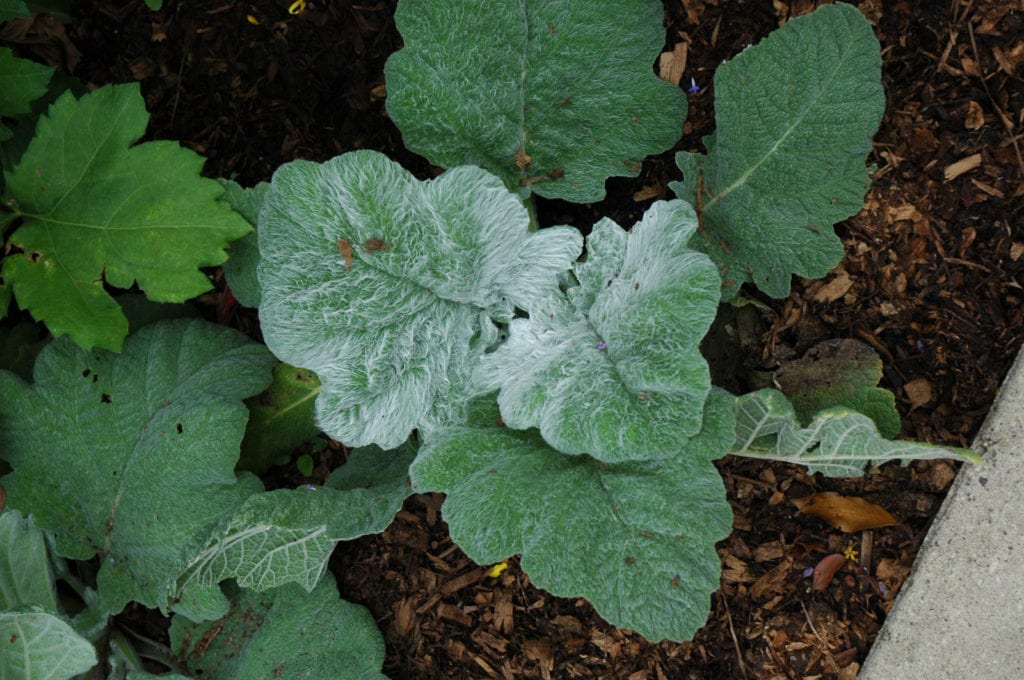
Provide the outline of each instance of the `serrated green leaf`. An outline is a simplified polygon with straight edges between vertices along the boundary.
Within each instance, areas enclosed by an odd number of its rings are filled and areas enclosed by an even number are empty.
[[[774,383],[788,398],[800,422],[809,423],[815,414],[826,408],[842,406],[866,415],[872,419],[882,436],[890,439],[898,435],[900,430],[900,417],[895,405],[893,392],[876,386],[882,377],[882,361],[870,346],[852,339],[826,340],[814,346],[800,359],[782,362],[773,377]]]
[[[12,50],[0,46],[0,116],[11,117],[31,111],[31,102],[45,93],[54,69],[31,61],[14,57]],[[11,10],[0,8],[0,22],[17,15],[17,5]],[[0,123],[0,141],[5,141],[11,138],[12,134],[9,128]],[[28,16],[26,9],[26,13],[20,16]]]
[[[186,556],[182,551],[197,533],[241,505],[247,497],[263,488],[251,474],[236,479],[233,471],[248,414],[242,400],[267,386],[273,361],[266,349],[235,331],[199,320],[170,320],[149,325],[129,338],[120,356],[101,350],[86,352],[64,337],[49,344],[38,357],[31,386],[7,372],[0,372],[0,420],[0,449],[15,471],[3,478],[9,505],[33,516],[38,525],[54,535],[57,554],[76,559],[89,559],[98,553],[103,557],[98,577],[98,591],[114,612],[130,600],[165,609]]]
[[[688,106],[682,90],[655,77],[652,66],[665,41],[661,3],[650,0],[633,1],[626,10],[618,0],[456,0],[429,2],[407,0],[399,4],[395,20],[405,46],[389,58],[385,70],[388,89],[387,112],[401,129],[406,146],[443,167],[475,164],[501,177],[509,188],[577,202],[595,202],[605,197],[604,182],[610,176],[637,176],[643,157],[669,149],[680,137]]]
[[[352,447],[373,443],[387,449],[400,445],[412,430],[460,420],[475,362],[499,336],[494,321],[508,322],[514,307],[529,310],[557,290],[558,277],[579,255],[582,240],[577,230],[562,226],[530,233],[527,210],[499,179],[473,166],[453,169],[433,180],[422,182],[378,152],[362,151],[342,155],[321,165],[297,160],[276,171],[260,216],[261,325],[267,345],[282,361],[316,371],[323,388],[316,405],[320,429]]]
[[[607,218],[597,224],[587,240],[587,259],[574,268],[581,286],[568,290],[572,304],[552,301],[550,311],[511,321],[509,340],[483,359],[475,377],[483,392],[501,388],[498,400],[505,423],[514,428],[538,427],[545,440],[561,452],[573,454],[587,453],[604,462],[665,458],[677,454],[702,427],[704,401],[711,388],[709,367],[699,351],[699,344],[714,319],[721,285],[715,266],[707,257],[686,247],[697,225],[694,210],[679,200],[655,203],[629,233]]]
[[[819,411],[807,427],[801,428],[792,406],[782,393],[772,389],[764,389],[736,398],[736,439],[730,454],[806,465],[811,473],[819,472],[832,477],[861,476],[868,466],[899,459],[903,463],[913,460],[945,458],[968,462],[981,462],[980,456],[970,450],[905,441],[894,441],[882,438],[871,418],[841,407]]]
[[[498,426],[498,411],[490,404],[479,403],[470,424],[430,433],[410,471],[416,490],[446,492],[443,513],[454,541],[474,560],[485,565],[520,552],[522,565],[534,585],[564,597],[586,597],[611,624],[632,629],[651,640],[687,640],[705,623],[710,607],[710,595],[719,587],[719,559],[713,545],[731,532],[731,515],[720,475],[710,461],[723,454],[733,436],[732,397],[717,390],[707,399],[704,430],[675,457],[664,460],[606,465],[588,456],[566,456],[549,447],[534,431],[518,431]]]
[[[13,610],[26,605],[35,605],[47,611],[57,611],[57,603],[52,572],[50,566],[43,532],[37,528],[31,518],[24,516],[16,510],[10,509],[0,515],[0,610]]]
[[[197,677],[224,680],[260,678],[322,678],[326,680],[388,680],[380,671],[385,655],[384,640],[370,612],[365,608],[340,599],[333,577],[327,576],[311,593],[293,585],[261,593],[244,590],[233,592],[231,613],[219,621],[196,625],[179,616],[174,617],[170,632],[171,644]]]
[[[312,371],[281,363],[274,367],[272,383],[264,393],[246,401],[251,414],[242,443],[242,451],[238,468],[260,474],[271,466],[285,461],[294,449],[317,436],[319,429],[315,421],[315,401],[320,391],[320,382]]]
[[[3,200],[13,200],[23,222],[9,240],[23,252],[5,257],[2,278],[12,287],[21,307],[47,323],[55,337],[67,333],[81,346],[119,350],[127,331],[127,322],[113,299],[104,290],[103,283],[129,289],[136,282],[151,300],[178,303],[210,289],[210,281],[198,268],[223,263],[227,244],[252,228],[225,203],[217,200],[224,191],[217,182],[198,176],[204,159],[176,143],[162,141],[134,144],[144,134],[148,118],[138,84],[105,86],[76,100],[69,92],[62,95],[39,122],[36,135],[13,172],[7,174]]]
[[[701,213],[703,230],[693,246],[703,248],[721,268],[726,300],[736,294],[742,282],[752,281],[767,294],[779,298],[789,295],[791,274],[814,278],[824,276],[843,257],[843,247],[832,225],[860,211],[869,181],[865,159],[886,104],[880,76],[880,48],[870,25],[854,6],[838,3],[793,20],[717,69],[715,76],[716,132],[704,140],[707,156],[683,152],[676,157],[685,179],[671,185],[676,194],[696,206]]]
[[[194,585],[209,587],[232,577],[243,587],[262,590],[293,582],[310,591],[323,575],[330,554],[337,542],[383,531],[389,525],[411,491],[407,481],[409,466],[416,454],[416,448],[408,444],[396,450],[384,452],[375,446],[353,450],[347,463],[333,473],[324,486],[295,489],[282,489],[252,496],[210,536],[200,550],[190,551],[195,555],[179,579],[179,590],[186,591]]]
[[[0,678],[23,679],[41,678],[50,679],[70,678],[80,673],[84,673],[97,664],[98,660],[93,645],[82,637],[69,625],[56,615],[36,607],[14,611],[0,612]]]
[[[253,226],[253,232],[232,243],[228,250],[229,256],[223,267],[225,277],[236,299],[244,306],[255,308],[260,305],[261,291],[257,275],[257,267],[259,260],[258,215],[270,185],[264,181],[251,188],[244,188],[232,181],[221,179],[221,183],[225,188],[224,200]]]

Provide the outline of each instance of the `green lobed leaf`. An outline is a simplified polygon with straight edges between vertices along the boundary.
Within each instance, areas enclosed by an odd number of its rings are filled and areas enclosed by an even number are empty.
[[[626,9],[616,0],[450,0],[446,2],[402,0],[394,17],[405,46],[389,58],[385,70],[388,90],[387,111],[402,132],[406,146],[439,166],[479,165],[500,177],[509,188],[577,202],[597,202],[605,196],[604,183],[609,176],[637,176],[643,157],[666,150],[679,139],[688,108],[682,90],[656,77],[652,66],[665,41],[662,4],[653,0],[635,0]]]
[[[16,611],[0,611],[0,678],[69,678],[85,672],[97,664],[98,660],[93,645],[81,636],[68,624],[56,615],[34,606]]]
[[[530,233],[527,210],[495,177],[476,167],[459,167],[424,183],[379,153],[361,150],[318,164],[297,160],[278,169],[260,215],[261,326],[268,346],[284,362],[316,371],[323,388],[317,400],[317,418],[322,431],[352,447],[373,443],[387,449],[401,445],[411,430],[461,420],[472,370],[482,353],[499,338],[495,321],[508,322],[515,306],[528,311],[556,291],[558,278],[580,254],[581,237],[574,228],[558,227]]]
[[[311,591],[323,575],[330,554],[337,542],[383,531],[389,525],[411,491],[408,482],[408,468],[416,454],[416,448],[408,444],[392,451],[383,451],[374,446],[353,450],[347,463],[333,473],[324,486],[277,490],[252,496],[209,535],[201,549],[189,552],[194,555],[179,579],[178,589],[183,592],[195,585],[210,587],[228,578],[234,578],[241,587],[263,590],[293,582]]]
[[[32,101],[45,94],[54,69],[31,61],[14,57],[12,50],[5,47],[0,47],[0,116],[11,117],[30,112]],[[20,10],[16,4],[11,10],[0,8],[0,22],[19,15],[15,14],[4,16],[9,13],[14,13],[23,10],[27,12],[22,5]],[[0,141],[5,141],[11,138],[12,134],[10,129],[0,122]]]
[[[54,535],[57,554],[76,559],[103,558],[98,575],[98,591],[114,613],[130,600],[165,610],[186,558],[182,551],[197,534],[240,506],[248,496],[263,489],[258,479],[248,474],[237,478],[233,471],[248,413],[241,399],[261,391],[268,383],[273,359],[265,348],[233,330],[200,320],[169,320],[149,325],[127,339],[121,356],[102,350],[84,351],[65,337],[51,342],[36,359],[33,384],[26,384],[11,374],[0,371],[0,450],[15,471],[3,478],[10,506],[32,515],[39,526]]]
[[[687,640],[707,621],[711,595],[719,586],[720,563],[713,544],[730,534],[732,516],[720,475],[711,461],[724,453],[733,435],[732,396],[715,390],[705,403],[705,428],[676,456],[667,460],[605,464],[587,456],[566,456],[549,447],[534,431],[516,431],[501,426],[493,403],[478,402],[471,423],[430,433],[410,471],[416,490],[447,493],[442,511],[452,537],[471,559],[485,565],[521,552],[521,564],[534,585],[564,597],[586,597],[609,623],[634,630],[650,640]]]
[[[890,439],[898,435],[900,430],[900,417],[895,404],[895,397],[891,391],[876,386],[882,377],[882,361],[870,346],[852,339],[839,339],[821,342],[808,350],[802,358],[783,362],[773,375],[774,383],[788,398],[800,422],[809,423],[813,416],[823,409],[840,406],[862,413],[872,419],[882,436]]]
[[[764,389],[738,397],[736,403],[736,439],[730,454],[806,465],[811,473],[819,472],[832,477],[861,476],[867,467],[895,460],[905,463],[911,460],[945,458],[968,462],[981,462],[980,456],[970,450],[905,441],[894,441],[882,438],[871,418],[843,407],[826,409],[817,413],[806,427],[801,427],[792,406],[782,393],[771,389]]]
[[[333,577],[327,576],[311,593],[293,585],[261,593],[241,589],[233,593],[231,610],[222,620],[196,625],[178,615],[174,618],[170,631],[171,645],[187,663],[190,670],[199,677],[223,680],[261,678],[322,678],[326,680],[387,680],[381,671],[385,655],[384,641],[371,613],[366,608],[340,599]]]
[[[315,374],[311,371],[280,362],[273,370],[273,383],[260,395],[246,401],[251,414],[242,443],[242,450],[238,468],[259,474],[272,466],[286,461],[295,449],[318,435],[319,429],[315,421],[315,400],[320,391],[320,384]]]
[[[125,289],[137,283],[151,300],[178,303],[210,289],[210,281],[198,268],[223,263],[228,242],[250,231],[250,225],[218,198],[224,191],[216,181],[198,176],[204,159],[174,142],[160,141],[137,144],[149,120],[137,83],[107,86],[77,99],[69,93],[62,95],[39,122],[36,135],[13,172],[7,173],[3,201],[13,200],[22,222],[9,241],[22,252],[5,257],[2,277],[13,289],[20,306],[47,323],[55,337],[67,333],[81,346],[119,350],[127,331],[127,322],[114,300],[104,291],[104,282]]]
[[[678,196],[697,206],[702,222],[701,238],[693,245],[706,251],[721,268],[725,300],[735,295],[743,282],[752,281],[764,292],[778,299],[789,295],[791,274],[813,278],[824,276],[843,257],[843,247],[832,225],[860,211],[869,181],[865,160],[885,107],[879,44],[868,22],[853,5],[839,3],[820,7],[814,13],[792,19],[757,45],[749,48],[718,68],[715,75],[716,133],[704,139],[707,155],[682,152],[676,158],[685,180],[671,185]]]
[[[665,458],[677,454],[702,427],[704,402],[711,387],[709,368],[698,347],[715,317],[721,284],[715,267],[707,257],[686,247],[697,225],[693,209],[685,201],[656,202],[629,233],[607,218],[597,224],[587,239],[587,259],[574,267],[580,286],[568,290],[571,303],[552,300],[548,311],[510,322],[510,339],[484,358],[475,376],[482,392],[501,388],[498,401],[505,424],[518,429],[537,427],[549,445],[567,454],[589,454],[605,462]]]
[[[223,267],[224,274],[233,294],[242,305],[254,308],[260,305],[261,291],[257,275],[257,267],[259,259],[258,215],[270,185],[264,181],[251,188],[245,188],[230,180],[220,179],[226,191],[222,199],[230,204],[232,208],[248,221],[253,228],[252,232],[232,243],[228,250],[229,256]]]
[[[16,510],[9,509],[0,515],[0,610],[13,610],[26,605],[38,606],[44,610],[54,612],[58,609],[52,571],[50,566],[43,532],[35,526],[32,519],[24,516]]]

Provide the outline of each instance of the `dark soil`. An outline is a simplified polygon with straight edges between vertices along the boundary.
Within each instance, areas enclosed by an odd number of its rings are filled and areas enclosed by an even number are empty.
[[[709,621],[691,643],[653,643],[603,622],[585,601],[560,599],[532,587],[515,562],[499,578],[490,578],[449,540],[438,496],[413,496],[387,532],[339,546],[331,563],[345,597],[371,608],[388,642],[385,672],[397,680],[429,678],[855,678],[956,471],[947,461],[886,466],[861,479],[837,481],[810,476],[802,468],[727,458],[719,464],[735,512],[734,533],[718,545],[724,571]],[[860,3],[882,42],[888,107],[870,159],[877,167],[864,210],[838,227],[849,257],[824,280],[795,282],[793,294],[733,323],[758,344],[744,368],[767,371],[829,338],[854,338],[872,345],[884,360],[883,385],[896,392],[904,437],[967,446],[983,421],[1024,335],[1021,282],[1024,265],[1024,79],[1024,5],[1018,0],[866,0]],[[385,112],[384,61],[401,43],[392,19],[395,0],[311,0],[302,14],[290,15],[288,0],[165,0],[163,10],[150,13],[141,0],[80,2],[65,35],[38,27],[12,42],[70,71],[89,86],[140,80],[151,116],[150,137],[176,140],[208,157],[206,173],[252,185],[292,158],[323,160],[358,147],[380,150],[424,177],[434,170],[407,150]],[[569,223],[584,228],[605,215],[630,226],[653,200],[670,196],[666,183],[679,178],[674,151],[701,149],[701,137],[713,131],[713,69],[790,17],[813,9],[814,0],[665,0],[666,49],[689,42],[683,86],[693,80],[703,89],[690,95],[691,117],[677,149],[646,161],[639,179],[610,181],[608,200],[590,207],[543,201],[538,210],[545,223]],[[862,497],[889,509],[900,525],[849,534],[796,510],[793,499],[826,489]],[[825,589],[812,591],[804,569],[851,546],[857,552]],[[247,328],[253,317],[237,311],[231,322]]]

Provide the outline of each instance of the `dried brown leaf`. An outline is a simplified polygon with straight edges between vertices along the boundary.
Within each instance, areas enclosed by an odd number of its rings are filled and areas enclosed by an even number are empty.
[[[794,501],[801,513],[819,518],[847,533],[887,526],[899,525],[899,521],[885,509],[860,497],[844,496],[834,492],[824,492],[805,497],[799,498]]]

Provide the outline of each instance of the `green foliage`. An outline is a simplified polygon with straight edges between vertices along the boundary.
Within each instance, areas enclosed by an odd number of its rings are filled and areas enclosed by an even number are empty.
[[[316,437],[319,431],[314,414],[315,399],[320,392],[320,384],[314,372],[282,363],[274,367],[273,381],[264,393],[247,401],[251,415],[243,439],[239,468],[260,474],[273,465],[286,462],[291,452],[308,441]]]
[[[693,245],[704,249],[721,268],[724,299],[734,296],[743,282],[751,281],[772,297],[787,297],[792,273],[807,277],[823,277],[843,256],[843,246],[832,230],[833,224],[860,211],[869,181],[864,161],[886,105],[880,77],[880,48],[870,25],[855,7],[842,3],[824,6],[812,14],[795,18],[754,47],[749,48],[715,71],[716,130],[704,140],[708,155],[681,152],[676,158],[685,180],[672,186],[678,196],[694,205],[702,215],[702,238]]]
[[[153,301],[180,302],[210,289],[210,281],[197,267],[222,263],[228,242],[247,233],[251,227],[218,198],[224,190],[214,181],[199,177],[203,158],[171,141],[135,144],[145,131],[148,117],[137,85],[107,86],[77,99],[65,92],[38,123],[35,137],[13,171],[7,174],[2,200],[22,222],[8,242],[18,250],[3,260],[4,284],[11,286],[20,306],[47,323],[54,335],[69,334],[78,345],[119,350],[127,331],[127,320],[102,284],[128,288],[137,283]]]
[[[321,678],[325,680],[387,680],[380,672],[385,653],[384,641],[370,612],[363,607],[340,600],[332,577],[326,577],[309,593],[296,586],[289,586],[261,593],[235,589],[231,594],[231,609],[224,617],[214,622],[195,624],[179,616],[175,617],[170,632],[173,647],[186,661],[196,677],[223,680],[259,678]]]
[[[626,11],[618,0],[454,0],[439,2],[404,0],[394,16],[405,45],[386,64],[389,115],[402,130],[405,145],[441,167],[477,165],[499,176],[510,189],[578,202],[598,201],[604,197],[604,181],[611,176],[637,176],[642,157],[669,149],[680,137],[687,110],[684,93],[653,75],[652,64],[665,39],[661,25],[662,5],[654,0],[633,0]]]
[[[719,585],[719,561],[713,545],[730,534],[732,517],[720,475],[710,461],[724,453],[732,437],[730,396],[718,391],[709,398],[706,412],[709,425],[690,443],[685,453],[664,461],[629,462],[606,465],[589,456],[567,456],[551,447],[535,431],[515,431],[501,426],[493,403],[478,402],[467,425],[447,428],[428,437],[410,472],[417,489],[448,493],[443,510],[453,540],[472,558],[481,563],[495,562],[521,552],[522,566],[536,586],[566,597],[587,597],[603,617],[653,639],[688,639],[706,621],[711,595]]]
[[[37,607],[29,607],[16,611],[0,611],[0,678],[68,678],[87,671],[97,663],[96,652],[91,644],[81,636],[61,617]]]
[[[12,117],[27,113],[31,110],[31,103],[45,93],[54,69],[27,60],[14,57],[11,49],[0,47],[0,116]],[[12,135],[10,129],[0,123],[0,142],[10,139]],[[3,12],[0,8],[0,21],[4,20]]]

